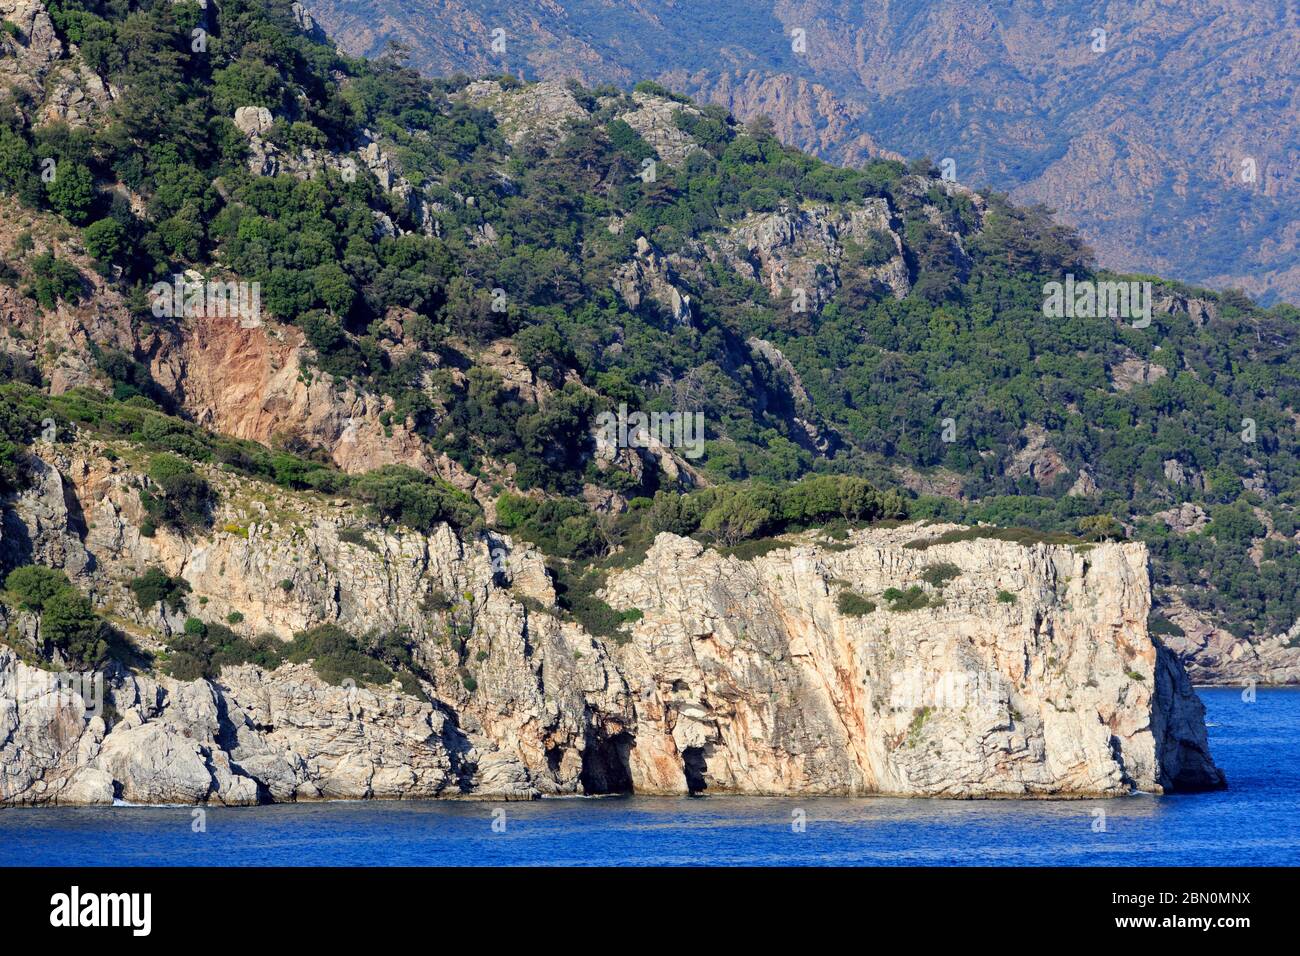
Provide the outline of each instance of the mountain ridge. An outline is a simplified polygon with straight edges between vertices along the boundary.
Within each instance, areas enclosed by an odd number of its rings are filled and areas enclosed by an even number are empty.
[[[1087,4],[1021,4],[973,9],[959,2],[869,3],[849,10],[830,2],[607,4],[555,0],[524,16],[507,3],[448,0],[423,5],[428,17],[392,9],[382,0],[315,0],[309,7],[351,52],[379,54],[391,40],[405,44],[414,63],[431,74],[519,72],[527,76],[629,84],[649,77],[700,99],[721,102],[743,119],[770,113],[783,140],[841,164],[859,164],[883,151],[955,159],[961,179],[1010,192],[1020,203],[1046,202],[1082,231],[1105,265],[1122,271],[1158,272],[1217,289],[1235,285],[1266,301],[1300,301],[1300,268],[1297,262],[1297,129],[1284,118],[1300,114],[1294,87],[1279,80],[1296,56],[1296,8],[1239,0],[1147,4],[1098,13]],[[505,30],[506,52],[492,51],[492,30]],[[805,53],[791,51],[795,29],[805,31]],[[1243,182],[1245,161],[1251,161],[1253,182]]]

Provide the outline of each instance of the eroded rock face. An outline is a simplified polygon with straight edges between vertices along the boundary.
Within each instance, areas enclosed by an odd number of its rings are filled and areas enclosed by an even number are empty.
[[[679,103],[663,97],[635,91],[632,95],[636,109],[620,113],[618,117],[627,123],[652,147],[663,161],[674,166],[681,166],[692,153],[702,148],[684,131],[677,126],[675,116],[679,111],[693,116],[700,116],[700,111],[692,105]]]
[[[508,88],[496,80],[481,80],[469,84],[462,95],[470,105],[491,111],[497,119],[510,146],[516,146],[531,136],[549,147],[562,141],[571,122],[587,117],[588,113],[563,82],[545,81],[525,86]]]
[[[1198,683],[1245,685],[1292,685],[1300,683],[1300,623],[1287,632],[1256,641],[1245,640],[1216,625],[1203,613],[1192,608],[1180,597],[1175,596],[1161,611],[1182,633],[1161,638],[1186,664],[1188,677]]]
[[[1223,782],[1206,749],[1202,711],[1178,662],[1147,635],[1150,588],[1143,545],[1024,546],[988,539],[908,548],[907,543],[946,527],[866,530],[839,544],[805,535],[752,562],[722,556],[690,540],[662,534],[643,562],[610,578],[604,596],[613,607],[643,612],[622,642],[595,638],[556,610],[555,594],[540,555],[503,537],[463,539],[444,526],[422,533],[380,528],[346,505],[280,491],[270,503],[255,498],[256,485],[213,472],[224,502],[208,537],[139,536],[137,474],[85,451],[57,458],[63,489],[46,480],[38,497],[61,495],[86,523],[63,528],[92,560],[67,545],[43,551],[151,651],[159,650],[189,612],[214,623],[239,610],[238,631],[277,634],[333,622],[355,633],[400,631],[412,637],[420,686],[330,686],[307,664],[227,666],[213,682],[110,671],[98,702],[0,646],[0,803],[213,802],[230,804],[329,798],[525,797],[618,791],[759,793],[1073,796],[1213,787]],[[151,565],[187,579],[196,600],[180,614],[135,606],[123,583]],[[9,507],[10,524],[37,513],[47,542],[60,520],[58,507]],[[890,610],[882,592],[916,586],[925,599],[920,610]],[[858,616],[839,610],[846,589],[877,605]],[[9,631],[34,648],[32,621],[15,621]]]
[[[1163,291],[1153,299],[1153,309],[1158,314],[1185,315],[1199,328],[1218,320],[1218,308],[1215,302],[1202,298]]]
[[[432,798],[457,787],[456,767],[463,755],[449,752],[446,717],[427,703],[398,693],[326,686],[305,665],[285,666],[270,676],[251,666],[230,668],[219,684],[121,676],[106,697],[118,716],[110,733],[101,715],[86,719],[88,701],[72,690],[56,687],[55,676],[18,662],[10,651],[0,647],[0,676],[7,691],[0,693],[0,804],[154,803],[216,803],[235,805],[322,798]],[[499,787],[495,796],[512,796],[508,788]]]
[[[0,341],[5,349],[35,360],[34,343],[51,342],[57,356],[45,369],[52,393],[59,394],[80,386],[104,387],[105,380],[91,356],[95,348],[118,350],[142,360],[153,378],[191,419],[215,431],[270,444],[284,441],[324,450],[341,469],[357,473],[390,464],[403,464],[433,473],[489,502],[477,479],[448,457],[431,455],[423,441],[401,420],[385,426],[381,418],[392,402],[313,369],[312,351],[300,330],[269,318],[253,326],[231,315],[197,316],[156,324],[135,323],[120,293],[92,270],[76,248],[55,243],[51,251],[78,264],[91,290],[86,300],[74,306],[61,301],[55,310],[44,311],[16,290],[0,286]],[[0,196],[0,244],[12,243],[25,222],[15,202]]]
[[[614,288],[630,309],[637,310],[647,300],[655,303],[669,315],[676,325],[691,326],[693,318],[691,296],[677,287],[677,279],[670,265],[645,237],[637,237],[635,257],[615,272],[612,282]]]
[[[743,275],[764,285],[775,299],[782,301],[799,297],[799,311],[818,312],[831,300],[842,284],[841,268],[846,265],[846,243],[886,242],[894,253],[882,263],[867,269],[862,281],[879,285],[896,298],[905,297],[910,290],[909,276],[903,260],[901,240],[891,226],[891,215],[886,199],[870,199],[860,205],[836,209],[823,205],[752,214],[717,240],[718,249],[726,260]]]
[[[617,577],[609,586],[611,605],[644,611],[621,667],[639,694],[632,771],[636,789],[680,793],[693,754],[699,775],[684,786],[739,792],[887,793],[955,796],[1109,794],[1218,786],[1223,781],[1207,752],[1201,708],[1176,660],[1146,635],[1150,593],[1143,545],[1106,545],[1085,552],[1066,547],[1024,546],[989,540],[914,549],[903,546],[917,531],[856,533],[848,551],[803,545],[748,562],[725,558],[691,541],[662,535],[642,566]],[[921,586],[932,606],[905,612],[888,610],[881,591]],[[874,611],[856,618],[837,610],[837,595],[848,588],[879,603]],[[956,576],[940,589],[922,583],[926,569],[946,564]]]
[[[1029,477],[1042,486],[1050,485],[1058,476],[1070,472],[1060,454],[1052,447],[1048,433],[1040,425],[1029,423],[1021,431],[1025,443],[1012,457],[1006,468],[1006,474],[1011,478]]]
[[[1143,360],[1135,354],[1131,354],[1110,367],[1109,374],[1112,387],[1121,392],[1127,392],[1138,386],[1152,384],[1167,375],[1167,370],[1162,366]]]
[[[0,20],[15,25],[17,36],[11,36],[8,32],[0,33],[0,80],[33,94],[41,92],[43,80],[53,65],[62,58],[64,51],[46,7],[38,0],[0,0]]]

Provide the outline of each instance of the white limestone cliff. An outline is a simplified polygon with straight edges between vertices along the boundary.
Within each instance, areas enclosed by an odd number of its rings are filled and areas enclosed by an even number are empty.
[[[689,539],[661,534],[641,563],[610,576],[604,594],[610,606],[642,613],[622,640],[597,639],[561,612],[540,555],[505,538],[463,539],[443,525],[425,534],[369,524],[350,504],[278,491],[271,502],[256,496],[257,484],[214,473],[223,501],[211,535],[187,539],[163,530],[146,539],[135,530],[136,474],[80,445],[10,507],[0,549],[59,566],[147,651],[160,651],[185,616],[135,606],[122,583],[150,565],[187,579],[194,592],[190,611],[214,623],[239,610],[241,631],[289,637],[294,630],[330,622],[356,633],[399,630],[412,636],[424,679],[416,695],[398,686],[330,686],[306,664],[227,666],[214,681],[189,681],[113,668],[98,703],[45,666],[24,663],[39,636],[32,614],[5,611],[10,648],[0,645],[0,803],[211,802],[234,804],[328,798],[531,797],[538,795],[611,792],[1071,797],[1211,788],[1224,782],[1208,753],[1202,708],[1177,661],[1146,630],[1151,593],[1144,545],[1020,545],[990,538],[933,543],[949,526],[864,529],[839,542],[803,534],[750,561],[722,555]],[[914,587],[926,606],[893,611],[883,592]],[[432,595],[457,597],[452,609],[431,605]],[[844,605],[843,591],[875,604]]]

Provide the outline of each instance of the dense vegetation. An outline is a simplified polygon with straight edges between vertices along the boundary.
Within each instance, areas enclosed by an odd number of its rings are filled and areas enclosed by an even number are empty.
[[[169,0],[51,0],[56,28],[94,71],[124,91],[106,121],[84,130],[21,121],[31,104],[0,101],[0,188],[79,227],[87,253],[149,323],[148,286],[188,266],[260,282],[268,311],[303,330],[321,371],[394,399],[392,419],[406,422],[429,445],[502,490],[497,523],[562,559],[588,563],[668,529],[728,548],[800,527],[910,516],[988,522],[1097,541],[1132,533],[1152,543],[1160,583],[1191,587],[1192,602],[1244,634],[1283,629],[1300,617],[1300,560],[1294,540],[1300,471],[1294,411],[1300,407],[1300,312],[1284,304],[1264,311],[1237,294],[1209,295],[1158,282],[1156,292],[1203,295],[1215,308],[1207,321],[1158,312],[1147,329],[1105,318],[1045,318],[1041,310],[1044,279],[1092,275],[1089,251],[1042,208],[1020,209],[989,193],[983,218],[971,198],[944,190],[929,163],[876,162],[860,170],[837,169],[780,145],[763,122],[740,127],[717,107],[679,110],[676,124],[701,146],[678,169],[661,163],[652,183],[636,175],[653,150],[619,114],[631,101],[619,91],[573,89],[585,112],[555,146],[528,138],[511,150],[492,115],[463,102],[464,79],[425,81],[395,59],[354,60],[297,32],[287,0],[232,0],[208,11]],[[136,355],[96,354],[113,395],[80,390],[52,399],[21,383],[0,387],[0,487],[18,481],[18,452],[43,416],[138,443],[152,454],[143,500],[152,525],[192,532],[209,522],[214,491],[203,470],[214,466],[293,488],[356,496],[385,518],[424,528],[439,520],[478,530],[480,510],[467,496],[409,468],[343,476],[311,448],[267,448],[212,435],[182,419]],[[839,204],[886,198],[905,242],[911,293],[898,301],[864,278],[889,250],[875,241],[849,251],[836,296],[821,310],[798,311],[702,250],[742,216],[815,202]],[[648,411],[703,412],[708,436],[699,471],[714,487],[685,494],[659,470],[598,466],[590,438],[596,416],[621,402]],[[437,230],[424,231],[411,204],[383,189],[369,170],[254,176],[247,167],[248,141],[231,119],[242,106],[266,106],[276,119],[267,137],[284,155],[355,153],[362,128],[373,131],[437,210]],[[631,310],[610,286],[640,236],[694,264],[679,277],[693,301],[690,326],[675,323],[650,302]],[[69,261],[14,249],[28,295],[46,308],[81,297],[84,283]],[[486,346],[506,336],[535,376],[541,398],[521,392],[481,359]],[[1032,427],[1041,428],[1062,466],[1050,481],[1010,466]],[[787,382],[745,344],[755,335],[779,347],[801,378],[812,408],[795,408]],[[960,497],[912,497],[889,491],[903,472],[955,477]],[[1174,534],[1153,514],[1188,500],[1205,508],[1211,521],[1200,533]],[[1166,373],[1126,391],[1111,387],[1110,369],[1133,357]],[[622,516],[595,515],[578,496],[593,484],[632,503]],[[590,606],[581,574],[565,592],[573,608]],[[211,34],[205,52],[192,49],[191,30],[206,21]],[[1068,494],[1085,470],[1096,493]],[[818,443],[797,418],[809,419],[829,440]],[[139,211],[110,183],[144,197]],[[60,171],[51,183],[38,174],[47,159]],[[376,229],[376,212],[403,232]]]
[[[41,641],[45,644],[46,658],[56,649],[72,670],[88,670],[100,667],[115,657],[121,659],[125,652],[125,644],[115,630],[98,616],[90,600],[72,585],[64,572],[38,565],[27,565],[11,571],[5,580],[5,589],[19,609],[36,613],[39,617]]]
[[[286,662],[310,663],[320,679],[337,686],[351,680],[354,686],[369,684],[385,685],[397,678],[408,693],[421,694],[416,672],[420,668],[414,663],[408,643],[398,635],[369,635],[359,639],[336,625],[325,624],[295,634],[293,640],[285,644],[273,634],[262,634],[252,638],[240,636],[228,626],[191,617],[186,620],[183,633],[170,638],[166,671],[180,680],[219,679],[223,667],[244,664],[273,669]]]

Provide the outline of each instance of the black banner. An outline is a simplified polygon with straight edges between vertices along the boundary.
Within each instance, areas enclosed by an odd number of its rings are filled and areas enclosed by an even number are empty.
[[[1172,868],[1058,869],[935,868],[891,869],[422,869],[104,869],[0,869],[0,917],[9,934],[113,940],[126,943],[209,943],[206,926],[221,934],[242,927],[258,945],[397,940],[409,932],[432,939],[445,932],[463,948],[477,936],[541,940],[560,930],[578,945],[590,945],[603,924],[624,935],[668,923],[673,932],[796,928],[806,938],[883,934],[906,932],[925,942],[1033,938],[1023,934],[1047,932],[1062,942],[1095,939],[1184,940],[1193,935],[1228,944],[1258,930],[1280,932],[1293,922],[1295,869]]]

